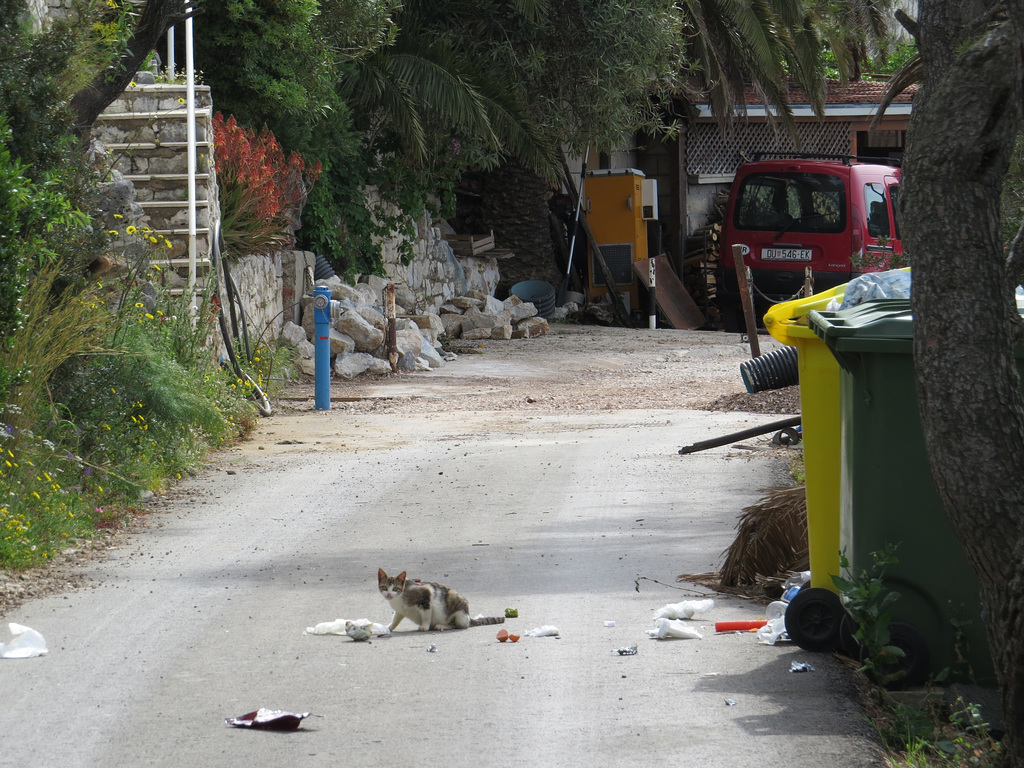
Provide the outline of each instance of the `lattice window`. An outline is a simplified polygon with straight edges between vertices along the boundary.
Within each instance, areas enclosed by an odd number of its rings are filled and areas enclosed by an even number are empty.
[[[846,121],[816,123],[801,123],[796,126],[802,144],[797,147],[790,134],[783,127],[762,122],[737,123],[722,130],[717,124],[703,123],[693,126],[687,137],[687,172],[692,175],[733,175],[741,161],[741,152],[749,158],[756,152],[797,152],[817,154],[836,154],[847,155],[852,153],[852,123]]]

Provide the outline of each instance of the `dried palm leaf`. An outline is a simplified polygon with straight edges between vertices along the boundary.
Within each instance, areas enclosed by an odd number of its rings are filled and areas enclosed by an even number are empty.
[[[721,585],[731,587],[756,584],[760,580],[777,577],[787,572],[805,570],[809,567],[806,513],[806,498],[804,486],[770,488],[759,502],[743,510],[736,527],[738,534],[732,545],[722,553],[726,556],[721,572]]]

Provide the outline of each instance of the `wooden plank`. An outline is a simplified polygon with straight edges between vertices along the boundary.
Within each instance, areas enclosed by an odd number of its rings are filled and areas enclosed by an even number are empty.
[[[665,255],[655,256],[655,297],[657,304],[675,330],[691,330],[699,328],[707,322],[701,311],[672,269]],[[649,272],[650,268],[650,259],[646,259],[633,262],[633,267],[641,282],[646,288],[650,288]]]

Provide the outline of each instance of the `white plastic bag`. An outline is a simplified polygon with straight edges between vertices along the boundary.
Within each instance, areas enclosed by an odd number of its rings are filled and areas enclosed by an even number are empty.
[[[31,628],[13,622],[8,624],[11,633],[15,639],[9,644],[0,643],[0,658],[9,659],[21,659],[42,656],[48,653],[47,644],[42,634]]]
[[[703,639],[703,635],[680,620],[673,620],[666,618],[660,618],[655,621],[656,627],[646,631],[649,636],[655,639]]]
[[[351,623],[360,628],[364,628],[374,635],[389,635],[391,630],[385,625],[372,622],[367,619],[351,620],[339,619],[329,622],[322,622],[312,627],[307,627],[304,634],[309,635],[348,635],[347,624]]]
[[[757,635],[758,641],[763,644],[774,645],[779,641],[789,639],[786,629],[784,616],[772,619],[757,631]]]
[[[664,618],[672,620],[681,619],[689,619],[698,614],[704,613],[710,610],[714,607],[714,599],[703,599],[701,600],[692,600],[666,605],[656,612],[654,618],[655,620]]]
[[[850,281],[845,288],[842,302],[835,306],[835,300],[829,303],[828,310],[843,309],[861,304],[867,301],[875,299],[910,299],[912,281],[910,272],[905,270],[891,270],[886,272],[868,273],[862,274]]]
[[[557,627],[550,625],[545,625],[526,631],[524,634],[528,636],[537,637],[553,636],[558,637],[560,633]]]

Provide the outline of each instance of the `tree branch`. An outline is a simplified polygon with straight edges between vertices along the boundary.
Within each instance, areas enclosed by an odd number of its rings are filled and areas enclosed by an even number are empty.
[[[919,26],[918,22],[901,9],[897,9],[894,13],[895,18],[914,39],[918,42]]]

